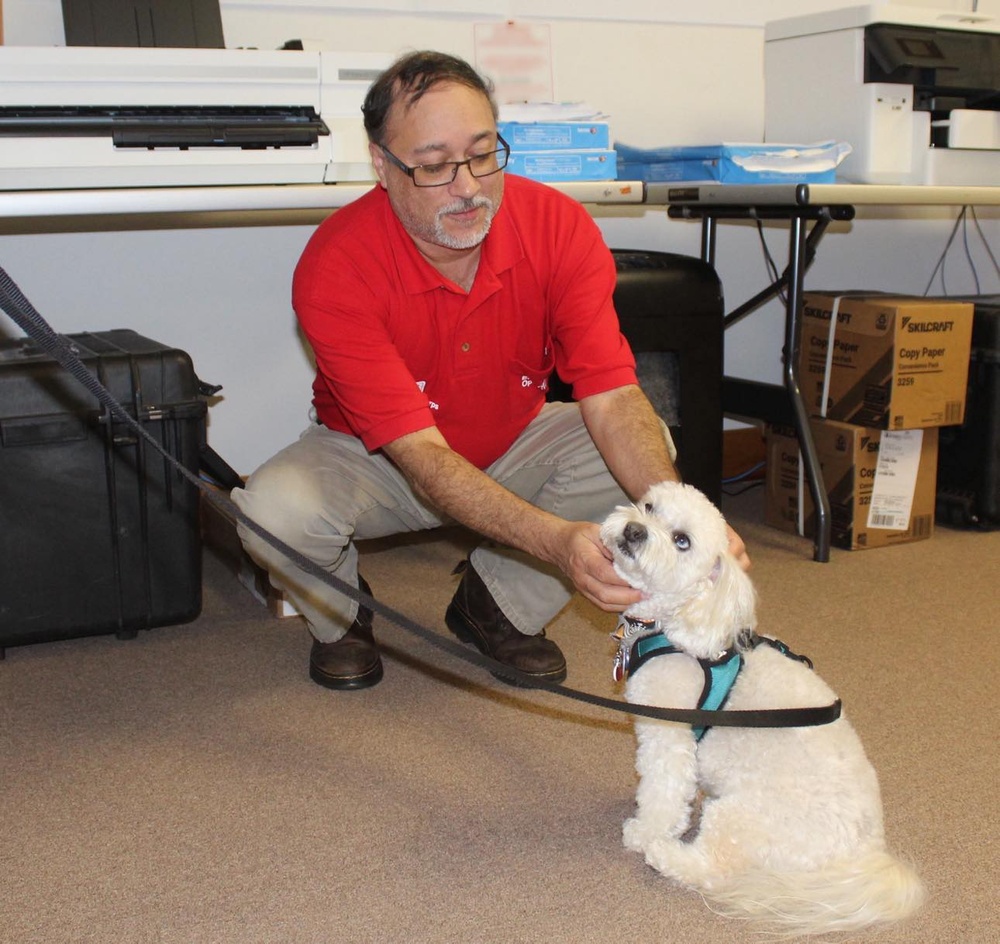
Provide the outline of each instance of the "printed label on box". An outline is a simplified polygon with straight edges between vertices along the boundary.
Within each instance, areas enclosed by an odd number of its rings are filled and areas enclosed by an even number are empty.
[[[597,180],[614,180],[616,176],[615,151],[587,150],[572,151],[554,151],[512,152],[507,167],[507,172],[532,178],[543,182]]]
[[[868,527],[903,531],[908,530],[923,440],[923,429],[882,432],[867,523]]]
[[[968,303],[857,293],[824,293],[807,293],[804,299],[799,365],[800,380],[812,413],[864,427],[899,430],[959,424],[963,423],[972,332],[972,306]]]
[[[588,123],[584,122],[549,122],[541,121],[532,123],[510,122],[499,122],[497,126],[498,132],[515,151],[579,149],[610,149],[610,126],[605,122]]]

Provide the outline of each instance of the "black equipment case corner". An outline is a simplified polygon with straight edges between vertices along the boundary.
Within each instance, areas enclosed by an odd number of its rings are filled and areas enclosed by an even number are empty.
[[[111,633],[127,639],[142,629],[191,621],[201,611],[201,551],[198,489],[151,446],[108,412],[78,381],[28,338],[0,339],[0,653],[8,646]],[[188,470],[198,472],[206,409],[189,355],[126,329],[67,335],[81,359],[132,416]]]
[[[961,426],[942,427],[939,445],[936,516],[940,524],[989,530],[1000,528],[1000,295],[957,296],[950,299],[975,302],[965,421]]]

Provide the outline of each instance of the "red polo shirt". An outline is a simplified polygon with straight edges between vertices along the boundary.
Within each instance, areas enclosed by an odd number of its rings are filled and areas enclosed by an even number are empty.
[[[394,214],[381,186],[330,216],[312,236],[298,264],[293,281],[293,304],[317,360],[314,401],[319,419],[326,427],[357,435],[371,452],[403,435],[436,425],[451,448],[482,469],[502,455],[543,406],[552,368],[571,386],[577,399],[636,382],[634,357],[620,331],[612,300],[616,267],[598,228],[582,205],[550,187],[508,174],[502,202],[486,238],[472,290],[468,293],[441,275],[422,256]]]

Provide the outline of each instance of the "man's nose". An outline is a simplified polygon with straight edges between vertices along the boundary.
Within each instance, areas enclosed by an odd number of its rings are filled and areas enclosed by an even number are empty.
[[[470,164],[466,163],[459,166],[457,170],[456,176],[451,185],[450,192],[464,196],[473,195],[481,190],[481,185],[478,178],[472,175]]]

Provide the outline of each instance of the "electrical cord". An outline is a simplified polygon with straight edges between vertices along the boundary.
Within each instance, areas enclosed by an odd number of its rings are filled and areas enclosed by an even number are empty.
[[[1000,274],[1000,266],[995,256],[983,231],[974,206],[970,208],[974,225],[981,240],[984,248],[993,264],[993,266],[999,276]]]
[[[978,273],[970,250],[967,220],[968,216],[964,211],[968,208],[963,208],[962,220],[963,218],[962,235],[964,252],[972,274],[975,286],[975,295],[981,294],[980,283]]]
[[[762,220],[756,219],[756,226],[764,257],[766,267],[776,288],[776,293],[782,304],[787,304],[785,291],[784,291],[782,279],[766,241]]]
[[[944,247],[932,272],[927,285],[924,290],[923,295],[927,296],[939,271],[941,275],[942,294],[948,295],[944,273],[945,262],[948,253],[958,231],[960,225],[965,217],[967,208],[963,206],[957,217]]]
[[[981,281],[973,255],[969,237],[969,218],[996,272],[1000,276],[1000,266],[981,226],[974,206],[966,205],[961,208],[944,247],[940,255],[922,295],[927,296],[932,288],[935,278],[940,274],[942,295],[949,295],[945,275],[945,268],[948,254],[953,244],[960,227],[962,232],[962,242],[965,258],[969,266],[974,283],[976,295],[982,294]]]

